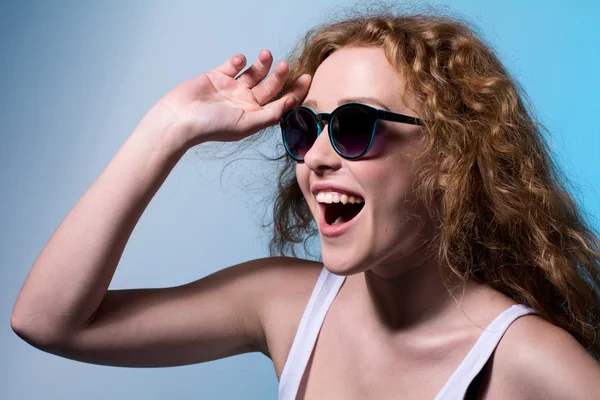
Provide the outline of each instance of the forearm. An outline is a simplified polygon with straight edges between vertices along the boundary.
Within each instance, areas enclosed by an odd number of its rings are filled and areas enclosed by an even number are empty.
[[[37,341],[50,342],[89,321],[105,295],[127,242],[140,217],[152,198],[185,151],[169,143],[166,135],[152,135],[138,127],[117,153],[102,173],[73,208],[57,229],[36,260],[24,284],[15,304],[11,321],[14,329],[23,334],[34,336]]]

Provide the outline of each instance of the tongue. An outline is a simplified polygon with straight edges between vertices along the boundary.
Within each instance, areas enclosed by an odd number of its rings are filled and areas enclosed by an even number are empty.
[[[346,222],[348,222],[343,218],[345,217],[341,216],[337,218],[331,225],[335,225],[340,224]]]

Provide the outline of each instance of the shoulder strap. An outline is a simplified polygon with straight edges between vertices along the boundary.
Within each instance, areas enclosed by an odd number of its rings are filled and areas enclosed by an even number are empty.
[[[305,310],[301,320],[281,375],[279,385],[279,400],[291,400],[295,399],[297,392],[307,364],[310,357],[326,314],[346,277],[332,274],[323,268]]]
[[[518,318],[525,315],[535,313],[534,310],[523,305],[513,305],[493,320],[480,337],[476,343],[436,397],[435,400],[463,399],[466,392],[470,384],[487,362],[504,334],[510,325]]]

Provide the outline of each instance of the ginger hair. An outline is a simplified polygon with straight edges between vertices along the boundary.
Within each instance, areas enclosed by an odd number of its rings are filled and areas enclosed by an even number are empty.
[[[600,341],[596,337],[600,323],[600,241],[597,234],[587,222],[569,190],[567,181],[552,158],[545,136],[546,130],[536,119],[527,96],[517,82],[508,73],[490,47],[465,23],[449,17],[433,15],[396,16],[384,13],[322,25],[309,32],[290,57],[290,75],[282,95],[301,74],[313,75],[320,64],[336,50],[346,46],[370,46],[383,48],[388,60],[407,83],[403,96],[409,92],[418,105],[417,113],[423,122],[424,150],[415,160],[417,175],[415,193],[439,227],[439,234],[435,241],[439,268],[447,268],[464,282],[469,278],[484,283],[520,303],[535,309],[541,317],[569,332],[597,359],[600,354]],[[271,254],[296,254],[294,247],[317,233],[313,218],[295,178],[295,162],[283,154],[279,159],[282,163],[274,206],[274,229],[270,246]]]

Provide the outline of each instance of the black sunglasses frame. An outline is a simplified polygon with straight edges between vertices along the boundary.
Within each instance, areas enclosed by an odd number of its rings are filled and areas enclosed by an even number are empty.
[[[300,109],[307,110],[314,116],[317,129],[317,137],[320,136],[325,124],[331,124],[331,121],[336,117],[337,113],[347,108],[354,107],[358,107],[367,112],[373,121],[373,127],[370,140],[368,146],[363,152],[356,156],[349,156],[340,151],[335,144],[333,137],[333,129],[329,128],[329,134],[330,142],[338,155],[345,159],[352,160],[356,160],[364,156],[370,149],[373,143],[375,135],[377,123],[380,120],[396,122],[421,126],[423,125],[419,118],[396,113],[381,109],[376,108],[366,104],[355,102],[351,102],[340,105],[330,113],[317,113],[309,107],[301,106],[293,109],[286,113],[280,122],[284,146],[288,155],[297,162],[304,162],[304,159],[296,157],[289,148],[286,138],[286,130],[285,126],[289,117]]]

